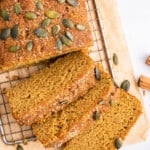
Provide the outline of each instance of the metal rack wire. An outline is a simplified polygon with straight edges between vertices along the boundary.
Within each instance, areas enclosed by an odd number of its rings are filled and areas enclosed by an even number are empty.
[[[24,127],[19,126],[11,114],[8,102],[5,96],[5,90],[8,89],[18,82],[27,78],[34,72],[38,71],[39,69],[43,68],[44,64],[40,64],[35,66],[30,67],[26,67],[11,71],[2,73],[0,73],[0,130],[4,143],[10,145],[24,142],[25,139],[29,141],[35,140],[36,138],[33,132],[31,127],[23,126]],[[89,55],[93,58],[95,62],[100,62],[105,70],[111,74],[114,79],[114,74],[111,59],[107,45],[107,42],[105,37],[105,33],[103,29],[103,25],[102,20],[100,14],[100,9],[97,4],[97,0],[86,0],[86,4],[88,13],[89,22],[91,26],[93,39],[94,41],[94,45],[89,53]]]

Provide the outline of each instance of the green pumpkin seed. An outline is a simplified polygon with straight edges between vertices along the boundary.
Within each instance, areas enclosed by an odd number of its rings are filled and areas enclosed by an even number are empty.
[[[69,4],[74,7],[79,6],[79,2],[76,0],[66,0],[68,4]]]
[[[30,41],[26,44],[26,49],[27,51],[31,51],[33,48],[33,43],[34,42]]]
[[[60,3],[63,3],[67,0],[56,0]]]
[[[60,39],[59,38],[56,42],[56,45],[57,49],[61,51],[63,47],[63,45]]]
[[[17,145],[17,150],[23,150],[23,147],[21,145]]]
[[[71,20],[67,19],[63,19],[62,21],[63,25],[67,28],[73,28],[74,26],[74,24]]]
[[[65,44],[67,46],[71,46],[73,44],[71,40],[68,39],[65,35],[61,35],[60,38],[63,44]]]
[[[66,31],[65,34],[67,37],[68,38],[72,41],[74,41],[73,35],[68,31]]]
[[[20,46],[11,46],[9,49],[10,52],[15,52],[19,50],[20,48]]]
[[[17,3],[17,1],[14,5],[14,12],[18,15],[21,13],[22,9],[20,3]]]
[[[86,27],[85,26],[81,24],[77,24],[76,27],[77,29],[82,31],[86,30]]]
[[[35,13],[31,12],[26,12],[25,14],[25,18],[29,20],[33,20],[37,18],[37,15]]]
[[[10,36],[11,30],[11,29],[7,27],[1,30],[0,38],[1,40],[5,40]]]
[[[8,12],[4,9],[1,9],[0,12],[1,17],[5,20],[8,21],[10,21],[10,16]]]
[[[59,102],[61,105],[69,103],[68,102],[68,100],[61,100],[63,101],[59,101]]]
[[[100,117],[100,113],[97,109],[93,114],[93,120],[97,121],[97,119],[98,121]]]
[[[118,65],[118,57],[116,53],[113,53],[113,61],[114,65]]]
[[[127,92],[128,91],[129,91],[130,86],[130,82],[128,80],[124,80],[121,84],[121,86],[119,86]]]
[[[101,105],[105,105],[105,101],[104,100],[100,100],[99,103]]]
[[[122,147],[123,143],[121,138],[117,138],[114,142],[116,149],[120,149]]]
[[[37,1],[36,4],[37,9],[42,10],[43,10],[44,6],[43,8],[43,5],[41,1]]]
[[[11,30],[11,34],[12,38],[16,39],[18,37],[19,33],[19,25],[16,24],[16,26],[15,24]]]
[[[59,33],[60,29],[60,25],[56,25],[52,27],[52,35],[55,36]]]
[[[40,38],[44,38],[48,36],[48,34],[47,30],[46,30],[42,28],[37,28],[39,29],[35,29],[34,32],[35,35]]]
[[[100,71],[98,67],[95,67],[95,71],[94,69],[95,73],[95,76],[97,80],[100,80],[101,78]]]
[[[59,17],[60,15],[57,11],[51,10],[49,10],[45,12],[45,14],[48,18],[53,19],[55,19]]]
[[[50,24],[51,20],[48,18],[44,20],[41,22],[41,27],[44,28]]]

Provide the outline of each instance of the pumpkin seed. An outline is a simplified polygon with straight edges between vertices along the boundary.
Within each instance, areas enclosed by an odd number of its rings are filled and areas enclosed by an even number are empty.
[[[4,9],[1,9],[0,12],[1,17],[5,20],[8,21],[10,21],[10,16],[8,12]]]
[[[63,3],[67,0],[58,0],[59,3]]]
[[[65,34],[67,37],[68,38],[72,41],[74,41],[73,35],[68,31],[66,31]]]
[[[51,20],[48,18],[44,20],[41,22],[41,27],[44,28],[50,24]]]
[[[73,44],[71,40],[68,39],[65,35],[61,35],[60,38],[63,44],[65,44],[67,46],[71,46]]]
[[[30,41],[26,44],[26,49],[27,51],[31,51],[33,48],[33,43],[34,42]]]
[[[115,106],[116,104],[117,103],[113,100],[110,100],[109,102],[110,106]]]
[[[60,39],[59,38],[56,42],[56,46],[58,50],[62,50],[63,46],[63,45]]]
[[[128,80],[124,80],[121,84],[121,86],[119,86],[127,92],[128,91],[129,91],[130,86],[130,82]]]
[[[15,52],[19,50],[20,48],[20,46],[11,46],[9,49],[10,52]]]
[[[116,53],[113,53],[113,63],[116,65],[118,65],[118,57]]]
[[[98,121],[100,117],[100,113],[97,109],[93,114],[93,120],[97,121],[97,119]]]
[[[19,33],[19,25],[17,23],[16,26],[15,24],[11,30],[11,34],[12,38],[16,39],[18,37]]]
[[[78,6],[79,4],[80,3],[76,0],[67,0],[67,3],[74,7]]]
[[[35,13],[31,12],[26,12],[25,14],[25,18],[29,20],[33,20],[37,18],[37,15]]]
[[[22,9],[20,3],[17,3],[17,1],[14,5],[14,12],[18,15],[21,13]]]
[[[43,8],[43,5],[41,1],[37,1],[36,4],[37,9],[42,10],[43,10],[44,6]]]
[[[100,80],[101,79],[100,72],[99,68],[97,67],[96,66],[94,72],[95,70],[95,76],[97,80]]]
[[[1,30],[0,38],[1,40],[5,40],[9,37],[11,32],[10,28],[7,27]]]
[[[45,14],[48,18],[53,19],[54,19],[58,18],[60,14],[56,11],[52,10],[49,10],[45,12]]]
[[[17,150],[23,150],[23,147],[21,145],[17,145]]]
[[[82,31],[86,30],[86,27],[85,26],[81,24],[77,24],[76,27],[77,29]]]
[[[117,140],[116,138],[114,143],[116,148],[119,149],[122,147],[123,143],[121,138],[117,138]]]
[[[60,25],[56,25],[52,27],[52,35],[54,36],[58,34],[60,30]]]
[[[74,26],[74,24],[71,20],[67,19],[63,19],[62,21],[63,25],[67,28],[73,28]]]
[[[35,35],[40,38],[44,38],[48,36],[48,34],[47,30],[46,30],[42,28],[37,28],[39,29],[35,29],[34,32]]]
[[[61,100],[63,101],[59,101],[59,102],[61,105],[69,103],[68,102],[68,100]]]
[[[105,101],[104,100],[100,100],[99,103],[101,105],[105,105]]]

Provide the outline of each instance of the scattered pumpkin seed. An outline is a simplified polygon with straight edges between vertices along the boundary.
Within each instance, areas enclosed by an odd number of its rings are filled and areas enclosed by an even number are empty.
[[[18,15],[21,13],[22,9],[20,3],[17,3],[17,1],[14,5],[14,12]]]
[[[21,145],[17,145],[17,150],[23,150],[23,147]]]
[[[58,0],[59,3],[63,3],[67,0]]]
[[[33,20],[37,18],[37,15],[35,13],[31,12],[26,12],[25,14],[25,18],[29,20]]]
[[[38,37],[40,38],[44,38],[48,36],[48,34],[47,30],[46,30],[42,28],[38,28],[34,30],[34,34]]]
[[[4,9],[1,9],[0,12],[1,17],[5,20],[8,21],[10,21],[10,16],[8,12]]]
[[[118,65],[118,57],[116,53],[113,53],[113,63],[116,65]]]
[[[122,147],[123,143],[121,138],[116,138],[118,139],[115,139],[114,143],[116,148],[119,149]]]
[[[7,27],[1,30],[0,38],[1,40],[5,40],[10,36],[11,30],[11,29]]]
[[[44,6],[43,8],[43,5],[41,1],[37,1],[36,4],[37,9],[42,10],[43,10]]]
[[[59,38],[56,42],[56,46],[58,50],[62,50],[63,46],[63,45],[60,39]]]
[[[69,103],[68,102],[68,100],[61,100],[63,101],[59,101],[59,102],[61,105]]]
[[[60,25],[56,25],[52,27],[52,35],[55,36],[59,33],[60,29]]]
[[[124,80],[121,84],[121,86],[119,86],[127,92],[128,91],[129,91],[130,86],[130,82],[128,80]]]
[[[85,26],[81,24],[77,24],[76,27],[77,29],[82,31],[86,30],[86,27]]]
[[[66,31],[65,34],[67,37],[68,38],[72,41],[74,41],[73,35],[68,31]]]
[[[11,46],[9,49],[10,52],[15,52],[19,50],[20,48],[20,46]]]
[[[95,73],[95,76],[97,80],[100,80],[101,78],[100,71],[98,67],[95,67],[95,71],[94,69]]]
[[[11,34],[12,38],[16,39],[18,37],[19,33],[19,25],[17,23],[16,26],[15,24],[11,30]]]
[[[105,105],[105,101],[104,100],[100,100],[99,103],[101,105]]]
[[[66,0],[68,4],[69,4],[74,7],[75,7],[79,5],[79,2],[76,0]]]
[[[26,44],[26,49],[27,51],[31,51],[33,48],[33,43],[34,42],[30,41]]]
[[[54,19],[58,18],[60,14],[56,11],[52,10],[49,10],[45,12],[45,14],[48,18],[53,19]]]
[[[67,46],[71,46],[73,44],[71,40],[68,39],[65,35],[61,35],[60,38],[63,44],[65,44]]]
[[[51,20],[48,18],[46,19],[44,19],[41,23],[41,27],[44,28],[50,24]]]
[[[93,118],[95,121],[99,120],[100,116],[100,114],[99,110],[96,110],[93,114]]]
[[[63,25],[67,28],[73,28],[74,27],[74,23],[69,19],[63,19],[62,21]]]

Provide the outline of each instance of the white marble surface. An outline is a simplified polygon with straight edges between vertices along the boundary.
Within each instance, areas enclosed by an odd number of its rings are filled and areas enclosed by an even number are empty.
[[[150,0],[118,0],[119,13],[120,15],[123,28],[129,51],[133,66],[136,79],[138,80],[139,76],[142,74],[146,76],[150,77],[150,66],[147,66],[145,63],[146,58],[150,55]],[[150,150],[150,133],[149,131],[149,135],[146,141],[141,143],[125,147],[124,147],[120,150]],[[149,117],[150,119],[150,91],[146,91],[146,96],[143,97],[144,101],[144,104]],[[142,89],[141,92],[142,94]]]

